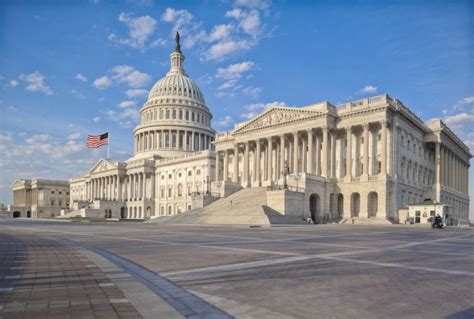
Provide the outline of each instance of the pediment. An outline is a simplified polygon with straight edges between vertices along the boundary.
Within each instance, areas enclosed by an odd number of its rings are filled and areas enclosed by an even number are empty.
[[[103,159],[97,162],[89,172],[91,174],[116,169],[118,168],[118,163]]]
[[[306,120],[324,115],[324,112],[320,111],[304,109],[293,108],[275,107],[268,110],[257,116],[257,117],[238,128],[232,133],[236,134],[259,129],[278,126]]]

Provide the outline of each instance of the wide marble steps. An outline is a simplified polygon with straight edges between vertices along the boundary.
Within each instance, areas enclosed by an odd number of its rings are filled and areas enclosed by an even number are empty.
[[[303,224],[304,222],[299,218],[295,218],[282,215],[266,206],[267,202],[266,188],[245,188],[225,198],[221,198],[205,207],[192,210],[191,211],[167,217],[161,217],[148,221],[154,223],[187,224],[217,224],[240,225],[260,225],[283,224]]]

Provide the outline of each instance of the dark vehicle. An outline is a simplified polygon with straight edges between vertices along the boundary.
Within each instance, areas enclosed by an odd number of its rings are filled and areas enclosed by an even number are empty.
[[[434,217],[431,218],[431,222],[432,228],[436,228],[443,229],[445,226],[441,217],[439,214]]]

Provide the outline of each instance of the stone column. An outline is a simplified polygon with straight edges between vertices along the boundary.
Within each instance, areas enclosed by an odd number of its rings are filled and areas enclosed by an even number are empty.
[[[307,163],[306,159],[307,153],[307,139],[306,139],[303,137],[301,138],[302,142],[302,148],[300,153],[301,155],[301,159],[300,170],[301,172],[305,172]]]
[[[251,185],[250,184],[249,171],[249,141],[246,141],[245,143],[244,156],[244,160],[243,175],[242,182],[247,186]]]
[[[224,150],[223,171],[223,181],[227,181],[228,179],[228,149]]]
[[[315,154],[316,158],[315,165],[315,174],[317,175],[321,175],[321,155],[320,157],[321,142],[319,136],[315,136],[316,138],[316,150]]]
[[[440,177],[441,171],[441,162],[440,147],[440,143],[436,141],[435,149],[435,153],[436,177],[435,175],[436,181],[436,201],[440,202],[441,198],[440,199],[441,193],[441,175]]]
[[[266,176],[268,181],[271,181],[272,179],[272,139],[273,138],[269,137],[267,139],[267,154],[266,161],[267,159],[266,168],[266,172],[267,170]]]
[[[260,139],[258,139],[256,140],[255,159],[255,173],[254,180],[258,183],[256,184],[260,185],[261,179],[260,161],[261,151],[261,146]]]
[[[293,174],[297,174],[298,172],[298,142],[299,144],[298,136],[298,132],[293,132],[293,167],[292,172]]]
[[[221,151],[217,151],[216,154],[216,181],[220,181],[224,180],[222,175],[221,162],[221,157],[222,153]]]
[[[346,153],[346,178],[350,179],[352,176],[352,129],[349,125],[346,129],[347,142]],[[346,200],[345,197],[344,200]]]
[[[331,135],[331,139],[332,139],[330,154],[331,160],[331,177],[336,178],[336,169],[337,171],[336,162],[336,131],[333,131]]]
[[[146,173],[143,173],[142,175],[143,183],[142,189],[143,187],[142,194],[143,195],[142,198],[145,199],[146,199],[148,194],[147,189],[147,177]]]
[[[192,140],[191,141],[191,151],[193,151],[194,153],[195,149],[195,137],[194,133],[195,134],[193,130],[191,133]]]
[[[307,130],[308,142],[308,155],[306,171],[311,174],[313,174],[313,142],[314,144],[313,138],[313,134],[312,129],[308,129],[310,130]]]
[[[364,156],[363,161],[364,159],[363,166],[363,174],[364,176],[368,176],[369,174],[369,123],[365,123],[363,124],[364,144]]]
[[[278,173],[279,173],[280,178],[282,178],[282,173],[285,167],[285,138],[284,134],[281,134],[280,137],[280,168]]]
[[[387,121],[383,120],[385,121],[381,121],[381,173],[382,175],[386,175],[387,171],[387,126]]]
[[[234,148],[233,165],[233,174],[232,181],[234,182],[238,182],[238,143],[236,143],[235,145],[234,143]]]
[[[321,164],[321,176],[328,177],[328,129],[327,125],[322,127],[323,137],[322,145]]]

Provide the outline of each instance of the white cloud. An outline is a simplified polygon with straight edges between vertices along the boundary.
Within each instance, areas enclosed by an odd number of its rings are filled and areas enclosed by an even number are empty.
[[[242,63],[231,64],[229,65],[225,68],[218,68],[216,74],[216,78],[221,79],[227,80],[236,79],[240,79],[242,76],[242,74],[248,72],[252,70],[255,64],[254,62],[250,61],[240,62]]]
[[[230,10],[225,13],[225,17],[233,18],[237,20],[240,20],[243,16],[243,11],[241,9],[237,8],[236,9]]]
[[[249,112],[241,114],[241,118],[251,119],[272,107],[285,107],[288,105],[284,102],[276,101],[268,103],[255,103],[246,105],[245,104],[244,109]]]
[[[142,97],[147,95],[148,94],[148,90],[142,89],[130,89],[126,91],[126,95],[130,98]]]
[[[93,81],[93,86],[101,90],[107,88],[112,85],[112,80],[107,76],[101,76]]]
[[[97,123],[102,119],[99,117],[95,117],[93,119],[92,117],[92,121],[95,123]]]
[[[138,123],[140,119],[140,113],[138,110],[131,108],[127,108],[120,111],[108,110],[104,111],[104,114],[111,120],[118,123],[121,127],[125,128],[129,128],[132,127]]]
[[[458,100],[458,104],[469,104],[474,103],[474,96],[470,97],[466,97],[463,99],[459,101]]]
[[[230,125],[234,123],[234,121],[232,117],[228,115],[224,116],[226,117],[220,119],[215,122],[216,124],[216,126],[224,128],[229,126]]]
[[[167,8],[161,17],[161,20],[168,23],[174,23],[173,29],[173,33],[182,29],[185,25],[189,24],[193,20],[193,16],[189,11],[185,10],[178,10],[171,8]]]
[[[104,89],[110,86],[114,83],[124,83],[133,88],[137,88],[142,87],[148,84],[152,80],[151,76],[145,73],[139,71],[132,66],[124,65],[117,65],[111,69],[111,73],[110,77],[107,75],[102,76],[95,80],[94,80],[93,84],[96,88],[100,89]]]
[[[463,112],[465,113],[461,113],[454,115],[446,117],[444,120],[445,123],[450,126],[459,128],[468,125],[472,125],[474,122],[474,114],[470,114]]]
[[[80,73],[76,74],[74,78],[82,82],[87,82],[88,80],[85,76]]]
[[[118,106],[121,108],[125,108],[132,107],[136,106],[137,103],[134,101],[122,101]]]
[[[165,46],[167,43],[166,39],[160,38],[157,39],[152,42],[151,41],[150,47],[153,48],[163,46]]]
[[[202,53],[203,60],[208,61],[221,61],[230,56],[236,55],[236,54],[248,51],[256,43],[243,39],[241,40],[227,40],[215,43]]]
[[[247,87],[246,87],[241,91],[246,95],[255,98],[256,98],[260,95],[263,90],[263,89],[259,87],[249,86]]]
[[[53,93],[49,86],[47,85],[45,81],[45,77],[38,71],[35,72],[30,74],[24,75],[23,73],[19,78],[27,83],[26,90],[34,92],[42,92],[46,94],[47,95],[52,95]]]
[[[68,140],[75,140],[79,138],[81,134],[79,133],[81,132],[77,132],[72,134],[71,133],[68,137]]]
[[[222,24],[220,25],[215,25],[211,31],[207,39],[207,41],[212,42],[224,39],[228,39],[231,35],[232,29],[233,31],[234,26],[230,24]]]
[[[359,90],[359,93],[365,94],[369,94],[377,92],[377,87],[370,85],[368,85]]]
[[[260,30],[260,26],[261,24],[259,12],[256,10],[251,10],[250,12],[242,17],[239,24],[239,27],[241,27],[243,31],[255,37],[259,34]]]
[[[14,80],[12,80],[11,79],[10,84],[12,87],[16,87],[18,85],[18,81]]]
[[[29,144],[33,144],[35,143],[48,141],[50,138],[51,137],[47,134],[34,134],[34,135],[26,140],[26,143]]]
[[[113,72],[112,78],[115,82],[120,83],[127,83],[130,87],[135,88],[143,87],[151,81],[151,76],[145,73],[143,73],[135,69],[134,67],[126,65],[119,65],[112,68],[112,74]]]
[[[128,37],[120,38],[112,32],[108,38],[111,41],[118,44],[126,45],[130,46],[134,48],[143,48],[145,44],[148,39],[154,32],[157,24],[156,20],[149,16],[134,17],[129,13],[123,13],[122,11],[118,18],[119,21],[125,23],[128,28]]]

